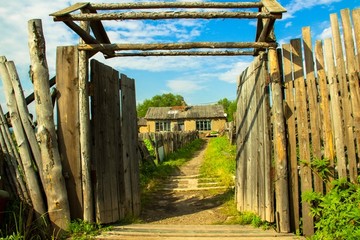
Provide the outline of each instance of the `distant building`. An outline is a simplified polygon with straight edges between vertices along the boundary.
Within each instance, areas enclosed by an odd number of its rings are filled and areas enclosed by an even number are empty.
[[[202,106],[185,106],[163,107],[150,107],[147,112],[145,117],[146,121],[146,127],[140,127],[139,130],[141,132],[149,132],[172,131],[188,131],[197,130],[200,132],[205,133],[216,132],[224,129],[226,121],[226,115],[222,105],[206,105]]]

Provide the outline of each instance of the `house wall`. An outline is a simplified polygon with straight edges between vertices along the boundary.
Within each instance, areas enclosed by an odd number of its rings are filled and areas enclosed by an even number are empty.
[[[151,132],[149,130],[149,126],[148,125],[146,126],[141,126],[140,125],[139,130],[140,133],[144,133]]]
[[[226,119],[213,119],[211,125],[212,131],[219,131],[224,129],[225,127]]]

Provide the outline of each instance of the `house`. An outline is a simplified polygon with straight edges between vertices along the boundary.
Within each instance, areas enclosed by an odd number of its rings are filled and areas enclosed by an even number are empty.
[[[205,105],[201,106],[185,106],[163,107],[150,107],[147,112],[145,118],[147,122],[147,127],[146,131],[150,132],[171,131],[188,131],[197,130],[202,133],[219,132],[217,131],[223,130],[226,122],[226,115],[222,105]],[[143,130],[145,128],[140,128]]]

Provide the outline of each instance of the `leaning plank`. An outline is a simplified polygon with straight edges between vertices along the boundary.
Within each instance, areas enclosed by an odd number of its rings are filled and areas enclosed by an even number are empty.
[[[42,159],[43,183],[44,188],[47,198],[49,216],[55,231],[60,231],[65,230],[69,227],[70,215],[68,200],[64,178],[62,174],[62,166],[58,146],[57,139],[53,117],[53,108],[49,88],[49,75],[47,65],[45,49],[45,42],[43,34],[41,20],[37,19],[28,21],[30,59],[31,61],[31,75],[34,86],[35,98],[35,103],[38,125],[37,135],[40,146]]]
[[[339,116],[343,116],[344,123],[340,122],[339,121],[339,125],[335,124],[336,128],[344,129],[343,132],[345,136],[345,140],[343,139],[337,142],[336,150],[337,154],[341,154],[337,158],[337,164],[338,176],[341,178],[347,178],[346,161],[345,155],[341,156],[344,151],[343,149],[339,153],[339,148],[343,148],[346,146],[348,158],[356,158],[355,151],[353,129],[352,107],[351,108],[350,94],[348,90],[348,83],[346,74],[346,70],[344,58],[344,54],[342,48],[342,44],[337,14],[331,14],[330,17],[331,26],[334,45],[336,67],[337,81],[334,80],[333,85],[339,83],[338,89],[341,94],[341,99],[339,99],[342,105],[342,115],[340,114]],[[331,96],[333,98],[334,93],[332,93]],[[331,57],[328,54],[327,57]],[[342,126],[341,128],[338,126]]]
[[[356,43],[357,51],[357,59],[358,63],[357,65],[359,68],[356,70],[360,71],[360,66],[359,67],[360,62],[360,8],[359,8],[352,10],[352,15],[354,27],[354,31]]]
[[[261,0],[261,1],[266,9],[271,13],[283,13],[287,11],[285,8],[280,5],[277,1],[273,0]]]
[[[325,39],[324,43],[325,57],[328,75],[328,79],[330,88],[331,104],[332,112],[333,126],[341,126],[341,111],[339,103],[340,101],[338,93],[338,88],[336,76],[336,71],[335,64],[333,56],[333,50],[332,43],[331,39]],[[346,177],[346,164],[345,166],[346,161],[344,147],[344,139],[342,129],[338,127],[334,127],[335,146],[336,152],[337,161],[337,165],[339,177]]]
[[[325,71],[325,65],[322,41],[316,41],[315,46],[316,67],[318,79],[320,95],[320,107],[322,114],[323,137],[322,138],[324,145],[324,157],[330,161],[330,166],[332,175],[334,175],[333,168],[334,170],[334,163],[335,155],[333,134],[332,130],[330,110],[329,95],[326,76]],[[329,180],[333,179],[331,176]]]
[[[353,30],[351,26],[350,13],[350,9],[341,9],[341,15],[343,30],[344,41],[346,57],[346,67],[349,84],[350,93],[351,97],[352,111],[354,131],[354,139],[349,139],[356,142],[359,149],[360,147],[360,93],[359,78],[357,70],[358,68],[356,59],[355,55],[355,51],[353,34]],[[348,156],[348,164],[350,179],[353,182],[357,182],[357,175],[358,177],[357,168],[356,157],[354,153],[354,156]],[[360,154],[358,151],[358,157]]]
[[[299,201],[299,178],[298,169],[297,152],[296,139],[295,106],[294,83],[292,76],[291,55],[291,48],[290,44],[282,44],[283,54],[283,68],[286,93],[285,104],[286,102],[287,106],[285,113],[287,128],[288,135],[287,140],[287,147],[289,167],[290,175],[289,173],[290,211],[290,223],[292,230],[300,230],[300,212]]]
[[[57,106],[58,130],[57,130],[60,155],[63,163],[63,169],[69,201],[70,213],[72,219],[83,219],[83,201],[81,167],[79,131],[79,106],[78,101],[79,97],[78,82],[79,61],[77,48],[73,45],[68,47],[57,47],[56,69],[57,83],[56,87],[58,92],[57,97]]]
[[[89,5],[89,2],[85,2],[81,3],[77,3],[71,6],[61,10],[62,11],[58,11],[50,14],[50,16],[59,16],[66,15],[73,12],[81,9]]]
[[[140,213],[140,195],[139,168],[139,155],[138,148],[133,147],[138,144],[136,103],[135,92],[135,81],[129,78],[125,75],[121,74],[121,100],[122,118],[121,116],[122,124],[122,131],[123,153],[123,161],[129,163],[130,182],[126,183],[131,187],[132,197],[132,212],[133,216],[138,216]]]
[[[276,176],[275,186],[276,206],[276,213],[279,217],[279,222],[280,232],[290,232],[289,210],[288,191],[288,170],[286,152],[286,140],[283,107],[282,85],[282,81],[280,76],[278,59],[276,49],[270,48],[268,53],[269,63],[269,70],[271,79],[272,95],[272,99],[273,105],[272,109],[273,119],[273,128],[275,168]]]
[[[306,90],[305,83],[303,75],[303,63],[302,54],[301,43],[300,39],[291,40],[292,51],[293,67],[294,75],[295,89],[297,116],[298,141],[299,143],[299,156],[302,163],[300,164],[301,178],[301,192],[304,192],[312,190],[312,177],[310,169],[307,165],[306,167],[305,164],[310,165],[310,147],[308,119]],[[310,236],[314,233],[313,220],[310,214],[310,206],[307,202],[303,201],[302,202],[303,232],[305,236]]]
[[[312,154],[313,160],[322,158],[321,147],[320,130],[321,132],[320,123],[320,118],[317,99],[318,99],[318,94],[315,76],[314,67],[313,53],[311,35],[310,27],[303,27],[302,30],[302,34],[304,50],[304,55],[306,74],[306,82],[310,116],[311,138]],[[322,193],[323,191],[323,184],[322,180],[316,172],[313,172],[314,186],[315,191]]]
[[[0,63],[0,74],[3,81],[3,85],[5,92],[6,101],[9,111],[14,133],[16,140],[19,153],[21,157],[24,172],[29,190],[30,198],[31,198],[34,209],[38,216],[44,215],[46,211],[44,199],[43,200],[41,185],[32,163],[33,159],[30,147],[25,135],[20,118],[16,101],[13,89],[11,82],[10,76],[6,67],[5,62],[3,57]]]
[[[189,12],[180,11],[178,12],[143,12],[107,13],[98,13],[78,14],[58,16],[54,16],[54,21],[80,21],[109,20],[137,20],[146,19],[150,20],[167,19],[202,19],[235,18],[255,19],[260,18],[264,18],[279,19],[283,16],[277,14],[258,12],[219,12],[215,11],[205,12],[195,12],[187,11]]]

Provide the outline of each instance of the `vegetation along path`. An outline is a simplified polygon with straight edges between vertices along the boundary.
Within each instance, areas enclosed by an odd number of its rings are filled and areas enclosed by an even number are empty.
[[[205,140],[200,150],[197,151],[191,159],[179,168],[171,175],[159,182],[155,190],[145,194],[144,198],[140,224],[134,224],[122,226],[114,226],[112,230],[101,235],[96,239],[246,239],[299,239],[293,235],[276,233],[273,229],[264,230],[248,224],[259,225],[264,225],[259,218],[252,214],[241,214],[237,212],[234,203],[233,177],[226,168],[235,168],[234,158],[235,150],[233,146],[229,146],[226,138],[216,138],[209,140]],[[223,161],[222,167],[213,166]],[[209,163],[215,168],[209,167]]]

